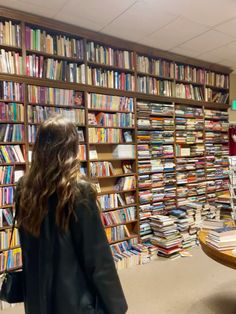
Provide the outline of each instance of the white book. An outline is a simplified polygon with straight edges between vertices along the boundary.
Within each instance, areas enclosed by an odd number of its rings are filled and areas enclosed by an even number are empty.
[[[15,145],[13,146],[15,153],[15,154],[17,158],[18,160],[19,158],[19,162],[25,162],[21,149],[19,145]]]

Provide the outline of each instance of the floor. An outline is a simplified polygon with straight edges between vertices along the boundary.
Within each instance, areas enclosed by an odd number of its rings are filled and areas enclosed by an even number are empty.
[[[127,269],[120,271],[120,276],[129,306],[128,314],[236,314],[236,271],[223,266],[215,262],[204,255],[200,248],[195,248],[192,252],[193,257],[188,257],[175,260],[166,260],[160,259],[148,264]],[[23,309],[20,307],[10,310],[5,310],[4,314],[24,314]]]

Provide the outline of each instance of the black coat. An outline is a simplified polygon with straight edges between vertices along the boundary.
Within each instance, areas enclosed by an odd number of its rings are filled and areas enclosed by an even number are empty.
[[[75,214],[71,219],[68,232],[62,232],[55,223],[54,209],[57,203],[57,198],[54,194],[49,200],[49,213],[42,223],[40,236],[37,238],[28,233],[22,228],[19,229],[23,256],[23,266],[25,281],[25,310],[26,314],[90,314],[98,313],[115,314],[124,314],[127,310],[127,305],[115,267],[110,248],[109,247],[95,199],[91,196],[89,183],[80,183],[80,187],[83,191],[83,201],[77,200],[74,208]],[[20,192],[16,192],[16,214],[20,210],[18,204],[19,202]],[[104,310],[103,312],[99,312],[95,311],[95,305],[97,301]]]

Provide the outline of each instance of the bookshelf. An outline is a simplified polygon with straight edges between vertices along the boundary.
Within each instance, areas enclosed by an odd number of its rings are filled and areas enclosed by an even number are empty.
[[[81,171],[89,177],[97,186],[101,208],[101,217],[111,245],[112,252],[119,268],[140,262],[140,256],[156,251],[151,245],[139,246],[138,242],[148,240],[157,231],[149,226],[157,223],[149,218],[153,213],[176,214],[173,209],[181,205],[188,214],[187,222],[175,217],[185,239],[181,243],[182,247],[188,247],[196,242],[194,221],[199,220],[199,212],[211,212],[209,208],[203,205],[192,210],[185,202],[202,202],[207,199],[212,205],[227,189],[227,145],[223,142],[226,138],[230,70],[228,68],[177,55],[86,30],[67,24],[5,8],[0,7],[0,50],[2,63],[0,67],[0,151],[15,149],[22,151],[23,159],[1,159],[0,171],[0,188],[12,189],[15,185],[15,180],[1,177],[1,173],[15,173],[17,179],[30,164],[32,148],[38,125],[52,113],[60,113],[72,120],[77,125],[80,142]],[[2,208],[14,210],[13,204],[7,202]],[[22,133],[22,137],[17,138],[10,133]],[[3,215],[3,228],[9,228]],[[173,231],[176,236],[176,243],[180,243],[178,235]],[[225,205],[218,203],[222,210]],[[200,190],[195,184],[200,184]],[[19,267],[15,264],[10,267]]]
[[[117,242],[129,239],[138,239],[138,224],[136,198],[136,158],[135,127],[135,113],[134,99],[126,97],[112,96],[101,94],[90,93],[87,95],[88,113],[88,138],[89,156],[89,176],[94,182],[98,189],[99,199],[102,210],[101,216],[109,242],[113,244]]]

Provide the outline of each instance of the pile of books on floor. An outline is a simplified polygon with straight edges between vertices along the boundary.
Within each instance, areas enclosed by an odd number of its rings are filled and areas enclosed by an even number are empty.
[[[151,222],[152,223],[150,223],[154,233],[154,235],[151,239],[151,243],[158,247],[158,255],[161,256],[173,259],[179,257],[180,255],[179,253],[181,249],[181,245],[182,237],[178,230],[176,225],[174,219],[170,217],[162,215],[157,215],[150,218]]]
[[[207,236],[206,241],[209,245],[216,249],[220,251],[236,249],[236,227],[223,226],[225,227],[214,229],[216,230],[210,230]]]
[[[110,246],[113,256],[117,270],[121,270],[122,269],[131,267],[135,265],[142,265],[148,263],[153,260],[157,258],[157,247],[152,244],[149,242],[144,243],[144,244],[137,243],[133,243],[126,241],[124,241]]]

